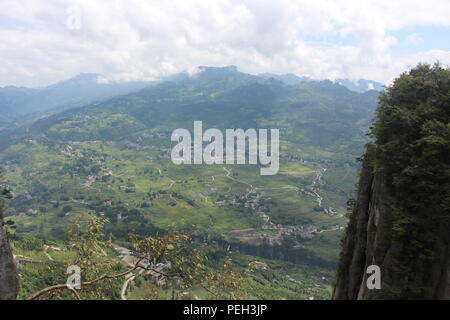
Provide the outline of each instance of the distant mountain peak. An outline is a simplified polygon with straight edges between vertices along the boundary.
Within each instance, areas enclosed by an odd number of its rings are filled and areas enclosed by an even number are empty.
[[[12,114],[23,114],[46,111],[55,108],[68,108],[79,104],[129,93],[140,90],[150,84],[150,82],[108,82],[102,75],[95,73],[81,73],[71,78],[46,87],[35,89],[13,87],[1,88],[0,93],[0,111],[5,112],[7,111]]]
[[[199,66],[177,73],[162,78],[163,81],[174,81],[185,80],[191,78],[204,77],[204,76],[208,77],[212,76],[213,77],[235,74],[240,73],[237,67],[233,65],[221,67],[205,66]]]
[[[195,72],[191,73],[190,76],[199,76],[214,77],[218,77],[230,75],[235,75],[239,73],[240,73],[237,68],[236,66],[231,65],[229,66],[219,67],[201,66],[197,67]]]
[[[356,81],[349,79],[337,79],[333,82],[340,85],[352,91],[363,93],[370,90],[381,91],[384,89],[384,84],[377,82],[372,80],[360,79]],[[272,78],[283,82],[289,85],[297,85],[304,82],[317,81],[305,76],[298,76],[292,73],[283,74],[263,73],[258,76],[268,79]]]
[[[97,83],[98,79],[102,77],[102,75],[95,73],[81,73],[73,77],[58,83],[55,85],[71,83],[81,85],[79,84],[84,84]]]
[[[355,81],[348,79],[337,79],[336,78],[335,83],[342,85],[346,87],[350,90],[362,93],[370,90],[381,91],[383,90],[385,85],[382,83],[377,82],[372,80],[362,79]]]
[[[308,77],[304,76],[300,77],[292,73],[283,74],[263,73],[258,76],[268,79],[272,79],[271,78],[284,82],[285,84],[292,85],[296,85],[305,82],[311,81],[313,80]]]
[[[202,72],[222,72],[220,73],[227,72],[239,72],[237,67],[233,65],[228,65],[230,66],[219,67],[203,66],[199,66],[198,69]]]

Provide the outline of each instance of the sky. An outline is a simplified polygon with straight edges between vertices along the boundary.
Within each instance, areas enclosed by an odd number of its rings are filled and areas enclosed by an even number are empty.
[[[154,80],[177,72],[194,70],[198,66],[217,66],[236,65],[240,71],[255,74],[267,72],[280,74],[291,73],[316,79],[363,78],[387,83],[404,71],[418,63],[439,61],[445,66],[450,65],[450,0],[379,0],[375,1],[323,0],[155,0],[82,0],[76,1],[44,0],[0,0],[0,86],[10,85],[36,87],[43,86],[67,79],[81,73],[100,73],[109,81]]]

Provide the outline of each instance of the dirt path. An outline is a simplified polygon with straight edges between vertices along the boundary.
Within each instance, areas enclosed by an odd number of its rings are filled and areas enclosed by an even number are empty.
[[[172,188],[172,186],[177,182],[173,180],[174,179],[168,178],[171,182],[168,188],[168,189]]]
[[[236,179],[230,175],[232,174],[231,170],[226,169],[228,168],[223,167],[223,169],[227,172],[226,177],[239,183],[246,184],[244,185],[250,186],[251,189],[254,189],[253,185],[240,180]]]
[[[50,261],[54,261],[54,259],[49,255],[48,250],[50,247],[48,245],[44,245],[44,253]]]
[[[140,269],[137,276],[136,274],[135,276],[134,274],[124,281],[121,291],[121,300],[127,300],[126,294],[130,283],[135,280],[138,275],[141,275],[146,271],[145,269],[141,268]]]
[[[328,168],[321,168],[315,172],[315,176],[310,186],[310,189],[312,193],[315,197],[319,207],[323,206],[322,205],[322,203],[323,197],[319,195],[318,190],[319,190],[318,186],[323,183],[323,176],[327,169]]]
[[[254,189],[257,190],[279,190],[290,189],[294,189],[298,190],[299,189],[298,187],[290,186],[284,186],[284,187],[268,188],[262,187],[258,187]]]
[[[119,246],[115,244],[113,244],[113,249],[124,257],[121,258],[122,263],[123,263],[131,267],[134,267],[136,262],[137,262],[137,258],[134,258],[130,260],[126,258],[128,257],[132,257],[133,253],[130,249]],[[145,270],[145,266],[144,264],[144,268],[138,267],[137,270],[139,270],[138,274],[133,274],[128,278],[125,280],[122,286],[120,296],[121,296],[121,300],[127,300],[126,294],[130,283],[138,276],[136,275],[141,275]]]
[[[20,255],[14,255],[14,260],[18,263],[36,263],[41,264],[46,263],[53,262],[53,259],[52,261],[46,260],[36,260],[32,258],[26,256]]]
[[[128,287],[130,282],[134,280],[137,277],[134,275],[125,280],[125,282],[123,284],[121,291],[121,300],[127,300],[126,294],[127,290]]]
[[[345,227],[339,226],[335,226],[331,228],[318,231],[315,233],[320,234],[326,232],[330,232],[340,230],[341,230]]]
[[[178,201],[174,198],[172,193],[169,193],[169,195],[170,199],[172,199],[177,205],[178,203]]]

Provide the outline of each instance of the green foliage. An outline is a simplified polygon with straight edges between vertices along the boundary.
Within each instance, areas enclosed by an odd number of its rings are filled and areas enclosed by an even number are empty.
[[[103,233],[104,226],[107,220],[103,218],[92,217],[86,221],[75,220],[69,231],[72,238],[71,249],[72,260],[67,265],[75,265],[80,268],[82,275],[81,289],[76,296],[82,299],[117,299],[121,282],[125,281],[125,276],[136,270],[142,270],[134,274],[137,283],[145,287],[145,298],[159,299],[162,292],[155,282],[142,282],[141,275],[143,271],[153,275],[156,279],[163,280],[165,289],[184,290],[199,286],[207,292],[209,298],[232,299],[247,297],[242,284],[252,270],[242,272],[234,267],[230,256],[226,259],[222,268],[209,269],[205,264],[207,257],[202,251],[189,244],[190,236],[180,232],[170,232],[162,236],[141,238],[134,234],[129,234],[135,250],[133,268],[126,272],[116,259],[107,254],[107,250],[112,246],[111,241],[106,239]],[[20,296],[24,298],[34,288],[51,284],[58,280],[63,282],[65,273],[64,262],[52,260],[50,264],[24,269],[24,275],[33,277],[26,281]],[[44,299],[69,299],[73,297],[63,288],[54,289],[46,290],[35,298]],[[36,250],[39,245],[36,237],[22,236],[16,239],[17,247],[24,250]]]
[[[12,239],[15,247],[24,250],[31,251],[36,250],[40,250],[44,246],[45,242],[43,239],[36,236],[32,234],[18,233],[16,233]]]
[[[438,65],[419,64],[418,66],[403,74],[380,96],[380,105],[372,131],[376,146],[376,166],[378,171],[383,173],[387,179],[394,200],[393,205],[395,218],[393,228],[394,239],[402,243],[402,253],[395,256],[396,264],[393,278],[402,279],[401,275],[408,274],[408,280],[398,281],[397,286],[392,286],[393,295],[397,298],[421,298],[429,296],[432,290],[422,276],[429,273],[433,264],[439,262],[448,245],[445,234],[450,226],[450,70]]]
[[[207,267],[207,262],[208,258],[203,251],[188,244],[190,238],[187,234],[178,232],[170,232],[165,235],[158,237],[148,237],[141,240],[135,235],[131,235],[134,243],[134,248],[137,250],[139,258],[149,261],[151,266],[155,266],[161,263],[170,263],[170,267],[166,270],[162,271],[155,271],[155,267],[150,267],[150,270],[160,274],[176,288],[189,289],[195,286],[199,286],[207,291],[209,299],[234,299],[245,298],[248,294],[243,286],[244,280],[252,270],[251,266],[244,272],[234,266],[232,259],[228,256],[225,260],[222,267],[212,269]]]
[[[87,279],[96,277],[100,274],[105,272],[109,263],[107,260],[103,261],[98,259],[105,256],[105,250],[111,247],[112,244],[110,240],[106,239],[103,230],[104,226],[107,222],[106,218],[96,217],[92,217],[86,222],[78,219],[74,220],[69,232],[70,235],[73,240],[73,249],[76,253],[72,264],[79,266],[82,270]]]

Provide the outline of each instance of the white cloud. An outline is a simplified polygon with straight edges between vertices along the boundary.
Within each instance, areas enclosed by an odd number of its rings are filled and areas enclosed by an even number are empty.
[[[424,42],[424,40],[420,35],[416,34],[411,34],[406,37],[406,43],[412,45],[416,45],[420,44]]]
[[[405,68],[418,62],[440,60],[445,64],[450,64],[450,52],[436,49],[404,56],[394,55],[389,48],[398,40],[391,36],[391,32],[412,25],[450,25],[450,2],[446,0],[412,1],[373,1],[281,0],[277,1],[257,0],[226,0],[204,1],[199,0],[161,1],[127,0],[33,1],[1,0],[0,6],[0,57],[2,64],[0,71],[0,85],[40,86],[70,77],[81,72],[99,73],[111,80],[127,80],[152,79],[202,65],[220,66],[233,64],[243,71],[252,73],[269,72],[283,73],[290,72],[316,78],[359,77],[388,82]],[[349,43],[333,41],[328,46],[314,45],[307,38],[345,38],[355,39]],[[80,14],[79,21],[73,16],[78,10]],[[3,23],[1,15],[8,17]]]

